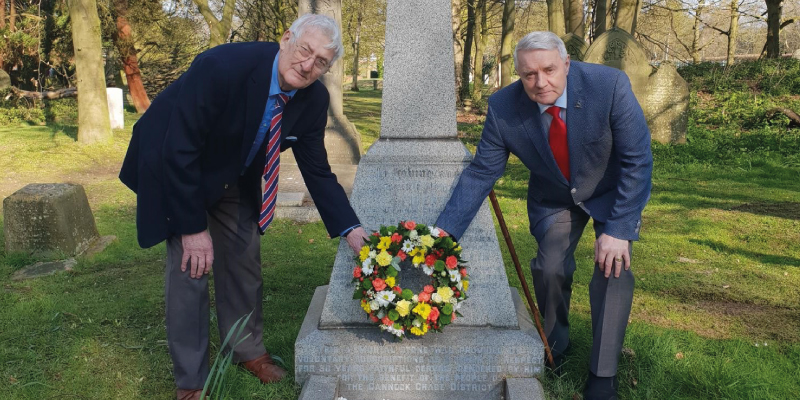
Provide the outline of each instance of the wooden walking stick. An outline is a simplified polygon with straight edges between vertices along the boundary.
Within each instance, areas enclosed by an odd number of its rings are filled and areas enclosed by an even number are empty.
[[[489,196],[494,211],[499,223],[508,248],[513,261],[525,295],[528,303],[533,314],[537,328],[544,346],[547,359],[551,367],[555,368],[554,360],[540,320],[540,314],[532,297],[524,275],[521,268],[513,243],[505,223],[504,218],[495,194],[494,190],[492,189]]]

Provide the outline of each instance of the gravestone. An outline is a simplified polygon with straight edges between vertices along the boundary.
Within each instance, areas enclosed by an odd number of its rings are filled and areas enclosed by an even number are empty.
[[[800,49],[796,49],[792,54],[792,58],[800,60]]]
[[[123,93],[123,89],[119,88],[115,88],[107,88],[107,100],[109,112],[111,127],[113,129],[124,129],[124,116]]]
[[[610,66],[624,71],[630,79],[633,92],[641,105],[645,96],[649,77],[654,70],[649,63],[649,58],[646,50],[630,33],[618,28],[613,28],[600,35],[589,47],[585,53],[583,61]]]
[[[370,399],[501,399],[504,395],[504,378],[530,378],[540,375],[543,364],[543,347],[517,292],[509,287],[488,202],[484,204],[461,240],[462,255],[470,267],[469,299],[463,302],[460,317],[442,332],[398,341],[369,322],[358,301],[352,298],[353,253],[344,240],[340,243],[329,285],[317,288],[295,344],[295,379],[301,385],[315,376],[338,377],[338,393],[349,400]],[[350,201],[366,230],[376,230],[382,225],[395,225],[403,219],[432,225],[443,208],[461,172],[469,163],[471,155],[457,138],[451,18],[449,0],[411,0],[387,3],[385,73],[380,137],[360,160]],[[401,281],[410,275],[403,271],[400,276]]]
[[[573,33],[569,33],[561,37],[561,38],[564,43],[571,60],[583,61],[585,54],[588,49],[588,46],[583,38]]]
[[[329,162],[332,170],[349,195],[351,191],[357,165],[361,156],[361,143],[360,136],[354,126],[343,113],[343,96],[342,85],[344,62],[340,57],[320,79],[325,84],[330,96],[327,125],[325,131],[325,146]],[[306,198],[301,207],[277,207],[277,218],[289,218],[301,221],[312,221],[320,218],[313,205],[292,153],[288,151],[281,155],[281,167],[279,187],[279,192],[286,193],[302,193]],[[337,24],[341,32],[341,0],[299,0],[298,5],[298,16],[310,13],[325,15],[332,18]]]
[[[11,87],[11,83],[10,76],[8,73],[1,69],[0,70],[0,91],[7,89]]]
[[[649,78],[643,106],[643,110],[653,139],[663,143],[685,143],[688,120],[689,92],[689,85],[679,74],[673,63],[666,62],[661,64],[655,73]]]
[[[3,203],[5,244],[6,252],[25,252],[45,255],[62,253],[68,256],[80,254],[92,245],[99,237],[93,216],[83,187],[75,184],[55,183],[51,184],[29,184],[6,198]]]

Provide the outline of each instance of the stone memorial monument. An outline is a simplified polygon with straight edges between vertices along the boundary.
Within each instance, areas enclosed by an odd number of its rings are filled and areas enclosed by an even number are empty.
[[[400,341],[371,324],[352,295],[353,254],[345,242],[341,240],[329,285],[317,288],[295,344],[295,380],[305,385],[301,399],[333,399],[334,393],[349,400],[370,399],[510,399],[505,378],[523,378],[508,387],[535,387],[539,384],[532,378],[541,374],[544,358],[543,347],[517,291],[509,287],[490,211],[486,201],[461,240],[462,256],[471,268],[469,296],[459,311],[464,314],[441,333],[434,332]],[[449,0],[408,0],[387,3],[385,74],[380,137],[361,159],[354,183],[351,202],[366,230],[376,230],[382,225],[395,225],[403,219],[432,225],[444,206],[462,170],[468,165],[471,155],[457,138],[451,18]],[[413,281],[413,267],[402,271],[399,277],[403,282]]]
[[[598,36],[585,53],[583,61],[610,66],[624,71],[630,79],[633,92],[641,105],[643,101],[649,77],[654,70],[650,65],[646,49],[640,44],[635,39],[630,33],[618,28],[613,28]]]
[[[583,61],[586,52],[588,48],[588,46],[583,38],[573,33],[569,33],[561,37],[561,38],[564,43],[571,60]]]
[[[643,103],[643,109],[653,139],[663,143],[685,143],[688,120],[689,92],[689,85],[679,74],[673,63],[666,62],[661,64],[657,70],[649,79]]]
[[[4,71],[5,70],[0,69],[0,90],[4,90],[10,88],[11,86],[11,82],[10,75]]]
[[[361,156],[361,140],[356,128],[343,113],[343,97],[342,84],[344,63],[340,57],[320,79],[325,85],[330,95],[330,103],[328,111],[328,120],[325,132],[325,145],[332,170],[349,195],[351,191],[356,168]],[[292,153],[288,151],[281,154],[281,164],[278,206],[278,217],[306,221],[320,220],[319,215],[311,205],[311,201]],[[341,0],[299,0],[298,5],[298,16],[310,13],[325,15],[335,20],[341,29]]]

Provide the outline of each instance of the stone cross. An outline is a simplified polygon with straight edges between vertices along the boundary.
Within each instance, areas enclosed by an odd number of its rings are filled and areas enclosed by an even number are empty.
[[[338,394],[350,400],[384,398],[401,399],[501,399],[505,377],[531,378],[539,374],[543,365],[543,348],[516,290],[509,287],[488,202],[485,203],[461,239],[462,255],[470,267],[469,299],[462,303],[460,318],[441,333],[430,333],[421,338],[411,338],[398,342],[371,324],[352,296],[353,253],[344,241],[340,243],[329,285],[317,289],[295,345],[295,378],[301,385],[316,375],[338,376]],[[471,155],[457,137],[455,90],[450,2],[446,0],[408,0],[387,2],[384,91],[380,137],[360,160],[350,201],[366,230],[376,230],[382,225],[395,225],[402,219],[432,225],[443,208],[461,172],[469,163]],[[407,283],[410,271],[404,270],[399,277]]]

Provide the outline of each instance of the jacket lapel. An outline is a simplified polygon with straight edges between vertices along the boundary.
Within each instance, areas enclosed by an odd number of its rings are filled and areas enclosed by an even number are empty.
[[[264,59],[253,72],[248,80],[245,125],[241,153],[242,164],[244,163],[253,145],[260,123],[262,120],[269,94],[269,90],[272,73],[274,57],[264,57]]]
[[[284,138],[289,135],[309,101],[304,101],[307,94],[307,89],[302,89],[297,91],[290,101],[287,104],[283,112],[281,134],[281,144]]]
[[[543,131],[538,105],[530,99],[522,86],[521,82],[517,82],[520,86],[518,101],[516,102],[520,119],[527,135],[533,143],[534,147],[538,152],[541,158],[552,173],[559,177],[566,184],[566,180],[561,173],[552,153],[549,143],[547,139],[548,133]]]
[[[567,135],[569,151],[569,159],[571,175],[571,180],[574,187],[574,178],[580,175],[576,172],[582,164],[582,142],[585,135],[586,110],[587,105],[582,86],[582,82],[577,78],[579,75],[577,70],[580,68],[578,64],[573,62],[570,67],[570,72],[567,79],[567,111],[566,115]]]

